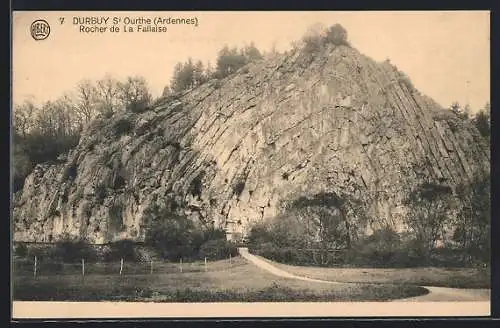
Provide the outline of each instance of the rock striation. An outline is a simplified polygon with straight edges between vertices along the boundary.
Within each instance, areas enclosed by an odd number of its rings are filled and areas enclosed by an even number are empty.
[[[119,112],[108,118],[97,117],[85,130],[77,147],[58,163],[38,165],[26,179],[24,187],[14,198],[14,240],[51,242],[65,234],[84,237],[97,244],[123,238],[143,241],[146,226],[145,211],[155,203],[186,214],[199,224],[226,227],[233,232],[245,232],[251,223],[273,217],[281,212],[283,201],[329,191],[351,194],[362,200],[372,220],[367,228],[380,223],[390,223],[397,226],[405,210],[402,201],[410,189],[425,181],[434,181],[454,187],[471,179],[475,173],[489,171],[489,149],[476,129],[413,88],[397,69],[388,62],[378,63],[351,47],[330,45],[312,54],[296,49],[282,55],[250,63],[223,80],[212,80],[196,88],[160,101],[143,113]]]

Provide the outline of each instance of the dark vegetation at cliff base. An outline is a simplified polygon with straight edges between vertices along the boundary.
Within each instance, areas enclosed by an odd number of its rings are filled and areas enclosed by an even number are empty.
[[[82,259],[93,262],[98,261],[112,262],[121,260],[130,261],[142,261],[146,255],[138,249],[144,249],[158,259],[172,261],[178,261],[182,259],[186,262],[206,259],[210,261],[225,259],[237,255],[237,249],[235,244],[226,240],[225,231],[211,227],[203,228],[195,226],[193,222],[184,216],[172,213],[169,209],[155,206],[146,211],[148,226],[144,242],[139,243],[127,239],[114,241],[104,245],[91,245],[84,239],[72,237],[68,235],[62,237],[52,245],[31,248],[23,243],[18,243],[14,248],[14,255],[19,258],[31,259],[36,255],[38,260],[59,261],[66,263],[80,263]]]
[[[453,198],[451,189],[444,185],[425,183],[410,192],[406,200],[409,211],[404,220],[408,228],[406,232],[396,232],[390,225],[377,229],[370,235],[359,234],[358,230],[362,227],[364,213],[357,211],[358,220],[354,219],[355,208],[359,206],[355,200],[329,193],[319,194],[312,198],[301,197],[290,202],[284,213],[269,222],[257,224],[252,227],[249,234],[250,252],[278,262],[297,265],[325,266],[393,267],[443,266],[448,267],[475,266],[489,266],[490,258],[491,211],[490,196],[490,180],[489,175],[475,177],[469,185],[462,185],[457,188],[458,197],[465,205],[461,206],[457,212],[452,212],[458,199]],[[446,236],[446,230],[453,226],[451,236]],[[443,242],[439,248],[438,241]]]

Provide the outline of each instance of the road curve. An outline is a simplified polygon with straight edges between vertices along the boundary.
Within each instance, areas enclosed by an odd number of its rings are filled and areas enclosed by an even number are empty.
[[[425,295],[401,299],[394,301],[413,302],[427,301],[432,302],[442,301],[446,302],[461,301],[490,301],[490,289],[466,289],[426,286],[421,286],[429,291],[429,293]],[[315,279],[295,275],[278,268],[256,256],[253,255],[248,252],[248,248],[238,248],[239,254],[244,258],[255,265],[279,277],[289,278],[313,282],[331,284],[346,284],[346,282],[338,282]]]

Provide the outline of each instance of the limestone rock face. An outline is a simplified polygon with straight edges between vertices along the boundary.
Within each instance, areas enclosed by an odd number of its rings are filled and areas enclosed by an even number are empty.
[[[175,97],[168,98],[142,113],[120,112],[109,118],[97,118],[85,130],[78,145],[61,164],[40,165],[27,177],[24,188],[14,198],[14,239],[21,241],[52,241],[65,234],[84,237],[93,242],[100,243],[121,238],[143,240],[146,226],[144,211],[153,204],[161,204],[188,215],[199,224],[213,224],[244,232],[252,222],[273,217],[282,211],[282,201],[323,192],[341,192],[354,195],[362,200],[374,223],[391,222],[396,225],[404,210],[402,200],[410,189],[425,181],[444,183],[452,187],[471,178],[474,173],[489,170],[489,149],[475,128],[406,84],[400,79],[396,68],[387,63],[378,63],[349,47],[332,45],[313,55],[294,50],[282,56],[251,63],[223,80],[213,80]]]

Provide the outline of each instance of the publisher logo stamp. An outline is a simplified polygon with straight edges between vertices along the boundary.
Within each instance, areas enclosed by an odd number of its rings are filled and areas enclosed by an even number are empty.
[[[46,39],[50,34],[50,26],[47,21],[40,19],[39,20],[35,20],[31,25],[30,30],[31,35],[34,39],[38,41]]]

